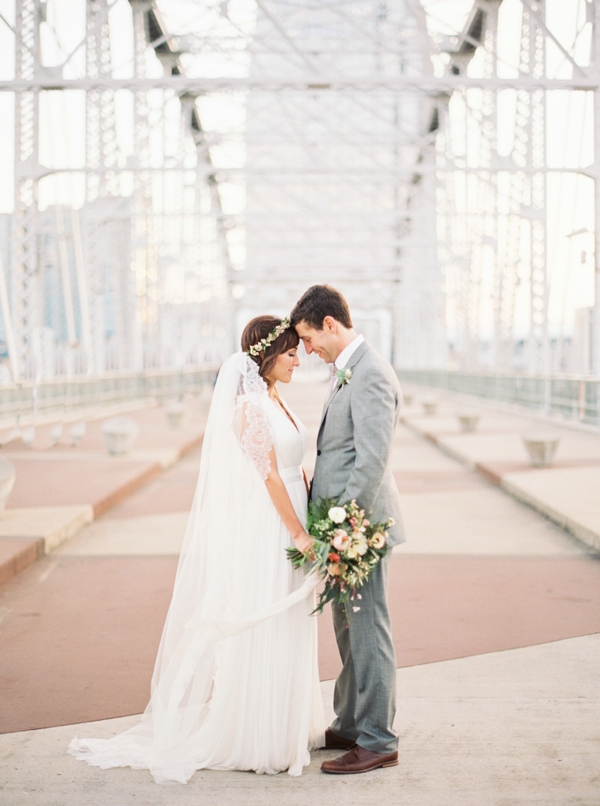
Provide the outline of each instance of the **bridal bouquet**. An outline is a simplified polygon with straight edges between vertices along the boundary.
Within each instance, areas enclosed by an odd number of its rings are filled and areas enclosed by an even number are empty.
[[[324,576],[324,588],[320,594],[314,613],[321,613],[327,601],[334,600],[348,611],[349,606],[355,612],[359,612],[361,596],[359,590],[367,581],[372,571],[388,551],[386,530],[395,522],[391,518],[384,523],[371,523],[365,516],[365,511],[359,508],[355,500],[345,504],[331,499],[321,499],[316,503],[309,503],[307,531],[313,539],[312,551],[315,559],[309,558],[309,552],[303,554],[296,547],[285,550],[295,569],[312,560],[312,568]]]

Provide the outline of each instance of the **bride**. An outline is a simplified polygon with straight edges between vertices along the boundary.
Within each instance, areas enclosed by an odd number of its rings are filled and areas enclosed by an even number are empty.
[[[260,315],[247,325],[242,336],[242,350],[225,361],[217,380],[204,439],[199,480],[179,562],[173,595],[163,632],[152,681],[150,702],[136,727],[109,739],[73,739],[68,752],[98,768],[125,766],[149,769],[157,783],[188,781],[197,769],[244,770],[273,774],[285,770],[296,777],[310,761],[309,750],[322,746],[324,737],[322,706],[318,676],[316,620],[311,616],[317,579],[291,567],[284,549],[294,544],[302,551],[310,550],[310,539],[306,532],[307,482],[301,463],[307,444],[307,431],[278,395],[276,382],[288,383],[298,362],[299,337],[288,321]]]

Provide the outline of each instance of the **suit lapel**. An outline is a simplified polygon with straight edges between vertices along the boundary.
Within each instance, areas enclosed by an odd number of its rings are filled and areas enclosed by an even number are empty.
[[[353,369],[363,356],[370,348],[366,341],[363,341],[358,347],[351,356],[345,368],[346,369]],[[330,394],[325,404],[323,411],[318,433],[318,437],[319,437],[324,424],[329,407],[331,403],[343,386],[338,382]]]
[[[323,419],[331,398],[335,391],[336,387],[337,386],[333,386],[330,390],[327,397],[325,399],[323,405],[321,419]],[[332,376],[329,382],[330,388],[332,383],[333,375],[333,364],[332,367]]]
[[[322,414],[321,424],[324,419],[328,409],[331,402],[338,392],[340,388],[341,388],[338,381],[329,394],[329,395],[325,402]]]

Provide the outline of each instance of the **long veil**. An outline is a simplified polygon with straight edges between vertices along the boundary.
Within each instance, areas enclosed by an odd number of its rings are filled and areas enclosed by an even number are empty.
[[[263,481],[269,471],[269,452],[273,444],[264,407],[270,404],[265,383],[259,375],[256,363],[245,354],[234,353],[223,365],[216,384],[204,438],[198,483],[179,561],[172,599],[163,631],[152,680],[150,701],[138,724],[128,731],[110,739],[74,739],[69,748],[70,753],[92,765],[104,768],[123,766],[149,769],[158,783],[169,781],[187,782],[196,769],[198,731],[209,710],[218,642],[252,627],[295,604],[311,593],[319,582],[314,575],[307,576],[302,585],[283,599],[249,613],[243,596],[244,586],[248,584],[244,545],[253,529],[260,529],[267,491]]]

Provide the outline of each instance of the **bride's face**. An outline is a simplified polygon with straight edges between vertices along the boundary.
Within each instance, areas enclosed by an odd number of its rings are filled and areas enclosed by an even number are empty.
[[[297,353],[297,346],[283,353],[278,355],[275,363],[268,377],[272,383],[279,381],[283,383],[290,383],[294,370],[300,363]]]

